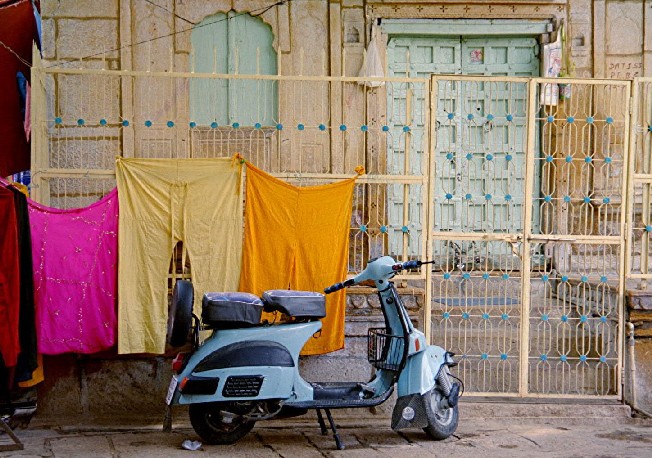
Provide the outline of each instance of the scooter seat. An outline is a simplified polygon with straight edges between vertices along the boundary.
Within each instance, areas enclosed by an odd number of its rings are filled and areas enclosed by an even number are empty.
[[[259,297],[250,293],[236,292],[210,292],[203,295],[202,306],[202,320],[203,324],[209,327],[217,329],[228,329],[257,326],[260,322],[263,307],[263,303]]]
[[[325,301],[325,296],[321,293],[305,291],[285,290],[268,290],[263,293],[262,297],[265,311],[270,312],[276,311],[297,319],[312,320],[322,318],[326,316]]]

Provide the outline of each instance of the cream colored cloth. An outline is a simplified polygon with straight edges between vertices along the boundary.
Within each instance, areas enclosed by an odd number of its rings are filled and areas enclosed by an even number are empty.
[[[118,353],[164,353],[167,327],[168,293],[168,275],[173,249],[178,241],[183,241],[190,259],[195,296],[194,313],[201,316],[201,296],[208,291],[235,291],[238,286],[241,262],[243,217],[240,162],[229,159],[131,159],[117,158],[116,171],[120,209],[119,226],[118,315]]]

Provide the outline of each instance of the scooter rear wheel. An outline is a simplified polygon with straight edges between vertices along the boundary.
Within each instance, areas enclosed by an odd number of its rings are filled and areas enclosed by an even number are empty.
[[[189,411],[190,421],[196,433],[201,437],[204,442],[214,445],[220,445],[233,444],[247,434],[255,426],[255,421],[246,421],[239,417],[237,405],[233,405],[230,403],[200,403],[189,405]]]
[[[439,404],[440,400],[443,396],[436,387],[429,392],[423,395],[428,423],[428,425],[422,429],[432,438],[436,440],[442,440],[447,438],[453,434],[457,428],[459,416],[457,404],[451,408],[440,409]]]

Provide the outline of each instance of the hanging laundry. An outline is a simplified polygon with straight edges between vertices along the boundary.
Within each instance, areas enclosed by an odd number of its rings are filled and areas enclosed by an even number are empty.
[[[35,322],[35,312],[33,280],[32,246],[28,207],[27,187],[17,183],[12,183],[6,187],[13,195],[17,224],[19,271],[19,332],[20,348],[16,368],[15,381],[20,382],[32,379],[32,374],[38,366],[37,359],[37,342]]]
[[[28,0],[19,0],[8,3],[0,1],[0,59],[0,124],[0,177],[30,169],[30,149],[24,133],[24,117],[21,113],[20,98],[17,80],[17,73],[22,72],[29,81],[33,39],[37,37],[37,29],[32,2]]]
[[[120,206],[119,241],[120,247],[119,276],[119,328],[118,353],[164,353],[167,325],[168,293],[168,273],[174,247],[181,240],[189,255],[195,292],[194,314],[201,315],[201,298],[205,291],[231,291],[237,288],[240,269],[242,242],[242,221],[241,164],[228,159],[131,159],[118,158],[116,169]]]
[[[352,208],[352,198],[356,177],[327,185],[304,187],[295,187],[266,173],[247,163],[245,217],[245,231],[242,268],[239,287],[240,291],[261,295],[267,289],[288,289],[311,291],[322,291],[327,286],[344,279],[347,275],[349,236]],[[324,319],[321,335],[308,341],[301,352],[305,355],[322,354],[344,348],[345,291],[327,295],[326,304],[327,315]]]
[[[111,348],[115,342],[116,315],[115,311],[116,295],[118,207],[117,190],[114,189],[102,199],[87,207],[65,210],[52,208],[30,201],[29,206],[33,253],[34,277],[38,343],[39,352],[43,354],[80,353],[93,353]]]
[[[0,241],[0,252],[3,258],[0,264],[0,352],[4,365],[9,368],[15,367],[20,349],[19,336],[19,315],[20,305],[19,274],[18,241],[17,224],[13,193],[0,185],[0,188]]]

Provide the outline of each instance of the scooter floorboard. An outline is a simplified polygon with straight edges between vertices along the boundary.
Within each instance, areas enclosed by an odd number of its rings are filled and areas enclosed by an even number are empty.
[[[329,382],[315,383],[311,383],[314,391],[313,400],[298,402],[287,402],[286,404],[296,408],[317,409],[330,409],[364,407],[368,407],[375,406],[384,402],[392,395],[393,388],[390,389],[378,396],[373,396],[366,398],[360,396],[363,392],[363,384],[354,382]]]

